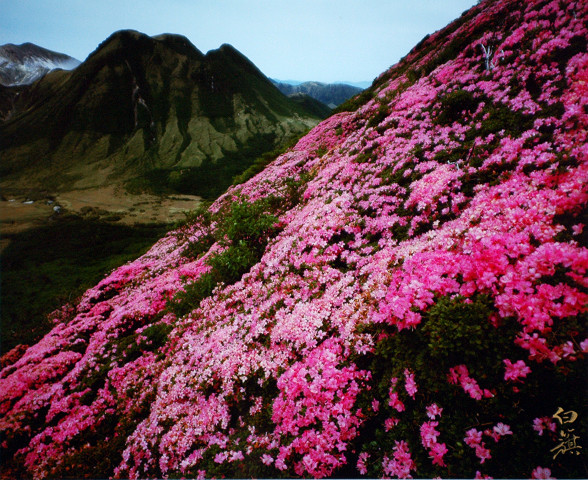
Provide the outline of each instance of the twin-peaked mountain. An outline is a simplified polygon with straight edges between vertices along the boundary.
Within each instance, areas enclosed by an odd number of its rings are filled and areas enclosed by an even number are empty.
[[[588,423],[586,404],[588,333],[588,146],[588,0],[482,0],[445,28],[426,37],[404,59],[377,78],[370,89],[346,103],[255,176],[230,188],[209,207],[194,211],[189,222],[162,238],[143,256],[112,271],[74,303],[52,314],[53,329],[35,345],[17,347],[3,356],[0,383],[1,472],[8,478],[293,478],[586,478]]]
[[[165,183],[170,177],[187,190],[197,173],[192,169],[206,170],[207,165],[222,164],[226,158],[235,173],[246,167],[246,156],[254,157],[305,131],[320,120],[300,103],[287,98],[245,57],[228,44],[204,55],[185,38],[177,35],[163,35],[152,38],[134,31],[120,31],[108,38],[74,71],[54,70],[29,87],[3,88],[0,92],[0,117],[4,119],[0,134],[1,173],[4,187],[37,187],[49,189],[81,188],[145,177]]]

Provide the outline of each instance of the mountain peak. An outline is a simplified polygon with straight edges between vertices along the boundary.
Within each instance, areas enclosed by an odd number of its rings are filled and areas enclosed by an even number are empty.
[[[147,53],[148,54],[152,53],[158,46],[172,50],[179,54],[194,58],[202,58],[203,54],[184,36],[176,34],[163,33],[152,37],[136,30],[130,29],[123,29],[115,32],[102,42],[98,46],[90,55],[88,58],[124,54],[133,57]]]
[[[8,44],[0,46],[0,84],[6,86],[25,85],[30,84],[42,77],[48,72],[55,69],[61,69],[70,70],[77,67],[80,63],[78,60],[62,53],[52,51],[29,42],[20,45]]]
[[[199,57],[204,57],[203,53],[195,46],[192,43],[188,38],[182,35],[176,34],[165,33],[151,37],[155,40],[164,44],[180,53],[188,55],[196,55]]]

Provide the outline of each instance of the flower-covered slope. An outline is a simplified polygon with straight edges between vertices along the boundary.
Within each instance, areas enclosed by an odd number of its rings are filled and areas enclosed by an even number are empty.
[[[5,475],[44,477],[290,477],[294,476],[445,477],[499,476],[506,477],[585,476],[585,449],[557,449],[563,429],[557,409],[565,409],[578,445],[586,441],[585,377],[588,250],[586,246],[588,71],[586,1],[483,1],[449,26],[425,39],[402,61],[380,77],[357,111],[339,113],[326,120],[249,182],[232,188],[208,209],[195,213],[191,223],[161,240],[143,257],[118,269],[85,294],[79,303],[55,314],[55,328],[35,346],[7,353],[0,377],[0,423]]]

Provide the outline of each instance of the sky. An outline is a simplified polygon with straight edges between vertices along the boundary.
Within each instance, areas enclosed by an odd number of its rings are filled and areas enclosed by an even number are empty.
[[[95,0],[0,0],[0,44],[31,42],[48,49],[67,54],[82,61],[104,40],[118,29],[133,29],[149,35],[172,33],[185,35],[203,54],[228,42],[247,57],[268,77],[283,80],[334,82],[370,82],[408,53],[424,36],[442,28],[475,4],[476,0]]]

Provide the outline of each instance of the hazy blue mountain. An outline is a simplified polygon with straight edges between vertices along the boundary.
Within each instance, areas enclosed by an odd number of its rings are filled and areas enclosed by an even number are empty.
[[[326,84],[320,82],[310,81],[297,84],[288,83],[277,80],[272,80],[283,94],[288,95],[302,93],[306,94],[328,106],[330,108],[334,108],[350,98],[360,93],[363,89],[355,86],[339,83]]]

